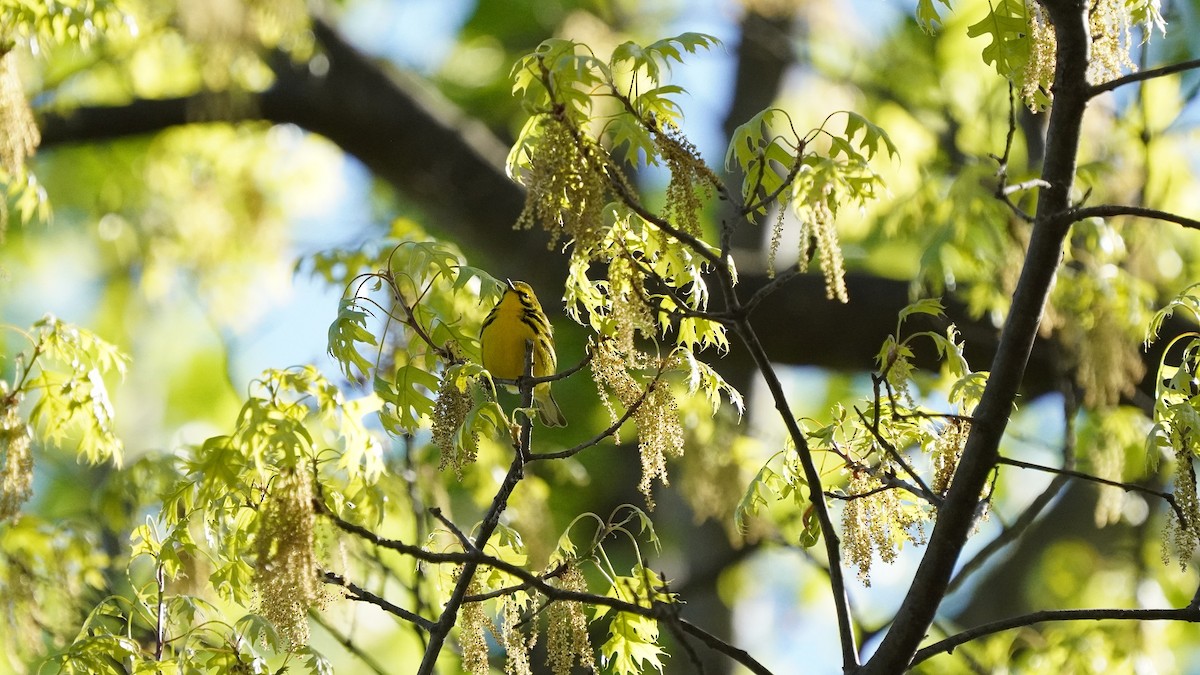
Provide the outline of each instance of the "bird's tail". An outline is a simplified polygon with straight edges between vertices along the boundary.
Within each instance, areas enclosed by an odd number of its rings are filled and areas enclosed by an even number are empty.
[[[534,392],[534,398],[541,422],[548,427],[561,427],[566,426],[566,420],[552,395],[549,382],[535,385]]]

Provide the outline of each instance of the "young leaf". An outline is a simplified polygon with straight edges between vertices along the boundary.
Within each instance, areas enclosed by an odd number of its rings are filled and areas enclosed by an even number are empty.
[[[916,16],[918,23],[924,32],[928,34],[933,34],[943,26],[943,20],[935,4],[935,0],[918,0],[916,11]],[[948,9],[951,9],[950,0],[936,0]]]
[[[945,307],[941,302],[939,298],[924,298],[916,301],[903,308],[899,313],[899,321],[902,322],[909,316],[916,314],[923,314],[938,317],[944,316]]]
[[[377,339],[366,326],[370,313],[360,308],[358,304],[358,298],[343,298],[339,303],[338,316],[330,326],[328,333],[328,352],[339,364],[347,378],[354,379],[354,368],[364,377],[368,375],[373,364],[357,348],[356,343],[361,343],[377,347]]]
[[[982,51],[982,57],[985,63],[993,64],[1000,75],[1010,79],[1016,79],[1022,71],[1029,57],[1030,49],[1030,36],[1029,21],[1024,0],[998,0],[994,5],[989,3],[989,12],[985,18],[967,28],[968,37],[990,37],[991,41]]]

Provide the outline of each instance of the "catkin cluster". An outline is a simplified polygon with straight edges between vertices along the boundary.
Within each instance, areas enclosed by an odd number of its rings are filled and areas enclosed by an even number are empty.
[[[587,627],[588,623],[585,607],[582,603],[570,601],[558,601],[551,604],[548,610],[547,659],[554,675],[570,675],[575,664],[589,673],[595,669],[595,661]],[[564,562],[565,569],[557,578],[555,585],[563,590],[587,592],[586,580],[576,560]]]
[[[1096,84],[1106,82],[1122,75],[1123,69],[1136,70],[1136,66],[1129,55],[1129,47],[1132,43],[1130,32],[1131,17],[1126,0],[1095,0],[1090,4],[1089,25],[1092,42],[1087,75],[1089,82]]]
[[[469,391],[460,388],[456,383],[456,378],[444,377],[437,393],[432,418],[432,439],[435,446],[439,449],[441,458],[438,470],[443,470],[448,466],[453,466],[458,481],[463,479],[463,468],[476,461],[479,437],[477,433],[462,434],[462,445],[455,442],[456,437],[472,407],[472,401]]]
[[[459,641],[462,654],[462,670],[471,675],[487,675],[491,672],[488,661],[487,633],[492,627],[482,602],[466,602],[462,608],[459,624]],[[479,595],[485,591],[478,577],[474,577],[468,587],[467,595]]]
[[[844,261],[833,213],[829,205],[829,187],[824,190],[825,199],[810,203],[807,208],[811,218],[801,229],[801,239],[802,243],[801,260],[806,262],[808,258],[807,246],[810,238],[816,241],[817,254],[826,284],[826,294],[828,299],[836,299],[844,304],[849,301],[845,281],[845,272]]]
[[[1181,569],[1185,571],[1191,558],[1200,546],[1200,501],[1197,494],[1197,480],[1194,466],[1192,449],[1185,443],[1176,448],[1176,466],[1174,484],[1174,500],[1179,512],[1172,508],[1163,536],[1162,556],[1164,564],[1168,563],[1173,551],[1179,561]]]
[[[33,155],[40,141],[40,134],[24,93],[16,66],[16,55],[13,51],[4,52],[0,51],[0,172],[14,174],[20,171],[26,159]]]
[[[949,487],[967,439],[970,433],[970,422],[958,420],[951,420],[941,431],[931,446],[931,457],[933,468],[933,478],[929,488],[936,494],[944,496]]]
[[[1122,481],[1125,467],[1125,449],[1121,444],[1112,442],[1105,438],[1100,438],[1093,446],[1090,455],[1094,474],[1099,478],[1115,481]],[[1120,519],[1125,501],[1125,489],[1114,485],[1099,485],[1098,496],[1094,517],[1097,528],[1116,523]]]
[[[644,293],[644,273],[626,256],[618,256],[610,262],[608,271],[610,308],[609,313],[614,330],[613,338],[614,342],[613,347],[618,352],[629,354],[638,353],[634,343],[638,333],[647,336],[655,336],[657,325]]]
[[[1056,56],[1056,36],[1054,27],[1046,11],[1039,2],[1031,2],[1026,4],[1029,9],[1029,36],[1030,52],[1022,74],[1021,89],[1021,97],[1029,108],[1036,111],[1042,109],[1045,105],[1054,75]]]
[[[1136,66],[1129,54],[1132,41],[1131,29],[1133,22],[1129,3],[1124,0],[1097,0],[1089,3],[1088,19],[1091,42],[1086,77],[1091,84],[1099,84],[1118,78],[1127,70],[1136,70]],[[1040,2],[1027,1],[1026,6],[1028,11],[1030,50],[1021,79],[1021,96],[1031,109],[1041,109],[1049,102],[1055,70],[1057,45],[1055,29],[1046,11]],[[1164,26],[1155,4],[1143,10],[1145,15],[1139,22],[1146,31]]]
[[[711,199],[715,186],[721,183],[700,157],[695,145],[683,135],[677,127],[671,124],[666,124],[655,136],[655,144],[670,173],[670,180],[666,193],[664,214],[679,229],[698,238],[701,234],[699,217],[705,202]]]
[[[516,595],[511,594],[504,597],[501,603],[500,613],[501,629],[495,636],[498,642],[504,647],[506,655],[505,666],[505,675],[532,675],[530,653],[537,639],[536,622],[532,622],[533,629],[528,636],[522,631],[524,603],[519,600]]]
[[[314,544],[315,515],[312,504],[313,492],[310,476],[305,471],[291,470],[280,473],[272,483],[259,512],[259,528],[255,543],[257,562],[255,581],[260,614],[274,625],[280,635],[292,650],[308,645],[309,633],[307,618],[309,610],[320,605],[323,599]]]
[[[527,189],[525,205],[515,227],[526,230],[539,222],[551,234],[548,248],[553,249],[564,233],[574,241],[577,250],[590,251],[598,248],[604,236],[603,209],[607,202],[608,170],[603,149],[571,126],[569,122],[551,115],[544,115],[540,127],[541,139],[534,145],[529,161],[529,172],[521,179]]]
[[[857,472],[846,489],[852,497],[847,503],[843,512],[843,530],[848,561],[857,567],[859,580],[866,586],[870,586],[870,572],[874,556],[877,553],[881,561],[889,564],[895,561],[901,543],[906,539],[915,543],[924,543],[925,535],[922,522],[916,509],[903,503],[895,489],[885,489],[880,481],[864,471]]]
[[[798,267],[801,272],[807,271],[813,246],[825,280],[827,298],[848,302],[848,294],[845,284],[845,267],[833,210],[829,203],[835,199],[832,185],[827,184],[816,186],[809,186],[792,202],[795,214],[799,221]],[[782,211],[774,222],[768,259],[768,275],[773,278],[776,272],[775,261],[778,247],[782,241],[784,215]]]
[[[30,429],[18,412],[19,397],[15,396],[7,396],[0,399],[4,409],[0,409],[0,453],[3,457],[3,466],[0,470],[0,521],[5,521],[17,515],[22,505],[28,500],[32,493],[33,473],[32,439]]]
[[[646,356],[621,352],[612,339],[599,342],[593,351],[591,367],[598,391],[614,422],[619,418],[610,398],[611,392],[625,409],[638,405],[632,416],[637,428],[642,476],[639,487],[650,510],[654,507],[652,494],[653,480],[658,479],[664,486],[669,484],[666,465],[666,456],[680,457],[683,452],[684,435],[674,394],[664,381],[655,379],[646,386],[639,382],[629,371],[645,365]]]
[[[1083,393],[1085,406],[1092,408],[1110,407],[1119,403],[1122,398],[1132,394],[1145,373],[1145,365],[1141,357],[1136,332],[1142,324],[1132,324],[1128,316],[1118,316],[1109,302],[1101,301],[1091,305],[1093,316],[1089,317],[1085,327],[1075,327],[1081,334],[1074,340],[1067,341],[1077,360],[1076,379]]]

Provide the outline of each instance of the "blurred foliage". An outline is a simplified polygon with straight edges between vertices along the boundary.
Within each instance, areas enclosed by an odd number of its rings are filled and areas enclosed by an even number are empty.
[[[364,598],[382,598],[433,620],[460,581],[469,541],[494,499],[521,432],[513,400],[479,365],[478,326],[505,286],[488,271],[498,260],[470,260],[393,196],[350,194],[339,150],[292,127],[216,122],[272,84],[272,58],[307,62],[316,55],[308,4],[295,0],[158,3],[148,0],[0,0],[0,312],[0,605],[8,619],[3,672],[351,672],[420,659],[423,637]],[[484,2],[472,4],[429,81],[514,144],[507,169],[530,195],[520,227],[546,227],[572,260],[562,300],[542,290],[553,320],[572,319],[588,337],[585,375],[556,384],[572,411],[570,432],[539,429],[525,473],[484,553],[510,566],[479,569],[444,659],[475,673],[531,669],[539,640],[555,673],[593,664],[617,674],[690,666],[660,617],[547,595],[584,592],[650,610],[689,601],[662,567],[685,579],[711,563],[682,514],[717,522],[731,550],[725,600],[736,607],[781,578],[731,579],[759,547],[795,552],[810,585],[824,580],[814,498],[829,502],[861,582],[850,590],[867,617],[884,612],[936,517],[987,374],[965,358],[957,329],[917,330],[910,321],[944,321],[941,295],[996,323],[1007,313],[1035,207],[1053,35],[1036,3],[920,0],[912,16],[866,22],[852,7],[797,6],[797,86],[735,130],[724,161],[742,182],[731,186],[701,157],[693,132],[706,112],[674,78],[697,62],[735,51],[701,30],[732,15],[690,22],[684,5],[628,2]],[[1084,522],[1108,529],[1046,533],[1021,589],[1005,589],[1018,608],[1185,606],[1191,598],[1200,508],[1192,464],[1200,425],[1200,336],[1175,337],[1156,375],[1153,402],[1141,399],[1142,347],[1173,313],[1200,322],[1200,247],[1186,228],[1120,217],[1076,223],[1044,324],[1078,406],[1022,401],[1002,455],[1075,467],[1107,481]],[[715,313],[713,276],[764,271],[784,280],[812,261],[821,268],[829,298],[853,304],[842,279],[851,271],[911,280],[914,300],[858,379],[831,373],[791,391],[826,494],[813,495],[792,438],[783,438],[763,392],[735,390],[716,357],[736,347],[736,318]],[[1075,199],[1197,214],[1195,72],[1147,80],[1097,101],[1087,118]],[[993,635],[921,664],[920,672],[1177,672],[1193,667],[1184,626],[1124,623],[1032,626]],[[1093,82],[1197,53],[1196,4],[1104,1],[1090,15],[1098,35]],[[40,150],[35,112],[202,93],[193,123],[142,137]],[[1004,530],[1037,492],[1017,467],[1003,466],[982,501],[979,537]],[[732,257],[712,202],[732,204],[740,227],[761,227],[762,256]],[[307,321],[274,329],[280,305],[299,295]],[[307,228],[337,233],[364,211],[370,233],[305,238]],[[345,0],[330,10],[348,24],[372,2]],[[797,644],[776,644],[761,661],[794,664]],[[937,353],[940,371],[916,370],[919,349]],[[983,583],[963,605],[988,604]],[[309,278],[331,292],[314,300]],[[307,348],[296,366],[288,342]],[[552,587],[536,590],[519,569]]]

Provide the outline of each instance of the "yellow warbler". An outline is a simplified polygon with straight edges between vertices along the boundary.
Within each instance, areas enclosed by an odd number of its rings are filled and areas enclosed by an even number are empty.
[[[516,379],[523,376],[527,341],[533,341],[532,376],[544,377],[556,374],[557,360],[554,346],[552,328],[532,288],[526,283],[519,281],[509,281],[508,286],[500,300],[485,319],[480,332],[483,365],[495,378]],[[555,427],[567,424],[551,392],[551,382],[536,384],[533,391],[534,402],[543,425]]]

